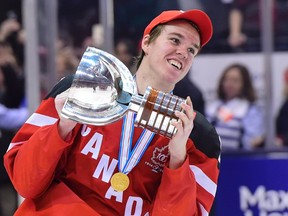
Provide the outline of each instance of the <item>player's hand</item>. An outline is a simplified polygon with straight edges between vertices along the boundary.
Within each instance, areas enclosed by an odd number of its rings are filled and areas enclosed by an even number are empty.
[[[59,118],[60,120],[58,126],[58,130],[61,137],[65,140],[70,133],[76,125],[78,123],[74,121],[61,116],[61,111],[68,96],[69,90],[71,89],[67,89],[67,90],[56,96],[55,101],[55,107],[58,113]]]
[[[170,157],[169,166],[171,169],[175,169],[181,166],[185,160],[187,155],[186,143],[194,126],[194,111],[192,102],[190,98],[191,97],[187,97],[187,104],[185,103],[181,104],[181,106],[184,112],[175,111],[175,115],[180,119],[176,121],[170,123],[177,128],[177,131],[173,138],[170,140],[169,145],[169,149]]]

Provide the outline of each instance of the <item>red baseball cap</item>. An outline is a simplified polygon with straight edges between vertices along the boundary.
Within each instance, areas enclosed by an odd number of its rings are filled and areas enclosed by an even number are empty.
[[[178,19],[184,19],[188,20],[192,22],[198,27],[200,35],[201,43],[201,47],[202,47],[211,39],[213,32],[213,28],[212,23],[209,17],[206,13],[201,10],[195,9],[186,11],[178,10],[172,10],[164,11],[159,15],[152,20],[145,29],[143,37],[144,36],[150,33],[153,28],[160,24],[162,24]]]

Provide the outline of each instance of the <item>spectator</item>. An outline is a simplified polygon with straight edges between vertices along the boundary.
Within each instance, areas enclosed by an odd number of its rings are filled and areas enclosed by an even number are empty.
[[[228,42],[233,51],[260,51],[261,49],[260,37],[262,32],[261,27],[261,1],[259,0],[252,1],[246,0],[234,0],[229,16],[229,31]],[[272,0],[273,4],[272,13],[271,17],[272,17],[274,37],[274,42],[275,50],[288,50],[287,41],[287,33],[288,33],[286,21],[288,17],[288,0]]]
[[[218,95],[218,99],[214,102],[208,105],[206,111],[206,116],[215,127],[222,141],[222,150],[230,150],[245,149],[252,150],[264,145],[264,119],[263,112],[259,105],[256,102],[256,96],[248,69],[243,64],[232,64],[225,69],[220,79],[217,91]]]
[[[1,23],[0,28],[0,41],[3,43],[8,43],[9,45],[12,49],[13,55],[15,58],[19,67],[21,68],[23,67],[24,59],[24,50],[25,34],[20,23],[17,18],[13,16],[8,18]]]
[[[3,21],[0,26],[0,145],[0,155],[2,159],[12,139],[18,129],[24,122],[28,116],[28,111],[25,106],[24,87],[24,80],[22,71],[23,61],[23,32],[19,23],[15,16],[11,16]],[[0,169],[0,216],[9,216],[13,215],[18,206],[18,195],[11,182],[4,167],[3,160],[1,160]]]
[[[128,69],[132,72],[135,72],[134,63],[134,57],[136,56],[136,52],[135,45],[130,39],[126,38],[118,39],[115,45],[115,55],[119,60],[125,64]]]
[[[244,0],[235,0],[229,15],[229,33],[228,42],[235,52],[236,50],[243,51],[248,51],[248,49],[252,49],[252,51],[259,51],[260,49],[260,5],[258,0],[254,1]]]
[[[72,41],[74,47],[81,47],[84,40],[87,36],[92,34],[92,27],[94,23],[99,23],[99,1],[91,0],[86,0],[84,5],[82,0],[62,0],[57,2],[59,3],[58,7],[58,13],[59,29],[66,32],[71,35]]]
[[[23,106],[22,106],[18,108],[8,108],[2,104],[0,104],[0,128],[2,129],[6,129],[11,130],[20,128],[22,125],[26,120],[28,116],[28,111],[27,107]]]
[[[284,74],[284,79],[285,83],[284,90],[284,97],[285,99],[283,103],[280,108],[276,118],[276,144],[280,145],[281,146],[288,146],[288,120],[287,122],[288,114],[288,70],[287,68]]]
[[[57,80],[59,80],[64,77],[69,75],[70,74],[74,74],[76,71],[77,67],[79,63],[79,60],[76,55],[73,48],[74,47],[68,46],[62,48],[58,48],[56,59]]]
[[[7,18],[12,17],[17,17],[21,23],[22,13],[22,0],[1,0],[0,3],[0,23],[7,19]]]
[[[0,155],[2,159],[6,152],[9,145],[15,133],[24,122],[26,120],[28,112],[27,108],[25,108],[24,87],[24,80],[18,76],[19,74],[14,67],[15,66],[10,64],[8,59],[14,59],[6,53],[6,54],[2,56],[7,56],[6,60],[0,64],[0,131]],[[13,215],[18,205],[17,200],[18,196],[10,180],[4,167],[3,160],[1,160],[0,169],[0,216],[9,216]],[[12,64],[16,62],[12,60]]]
[[[229,30],[228,19],[230,10],[232,5],[231,0],[216,0],[210,1],[212,0],[201,0],[201,7],[202,5],[204,11],[210,16],[213,21],[213,38],[212,38],[210,43],[202,50],[201,49],[201,53],[224,53],[231,52],[231,49],[227,41],[228,34]],[[214,8],[217,7],[217,10]],[[189,2],[191,1],[186,1]]]

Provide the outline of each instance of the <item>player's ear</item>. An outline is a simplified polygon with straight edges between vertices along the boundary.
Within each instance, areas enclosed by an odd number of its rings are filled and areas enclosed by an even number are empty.
[[[149,46],[150,42],[150,35],[148,34],[143,37],[141,45],[142,49],[145,53],[145,55],[148,51]]]

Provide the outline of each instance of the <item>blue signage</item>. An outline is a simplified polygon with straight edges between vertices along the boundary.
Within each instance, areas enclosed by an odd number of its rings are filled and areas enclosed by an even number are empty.
[[[215,208],[216,216],[288,216],[288,152],[281,153],[277,152],[275,153],[251,154],[241,154],[237,155],[229,154],[223,154],[221,160],[221,165],[218,186],[215,203]]]

